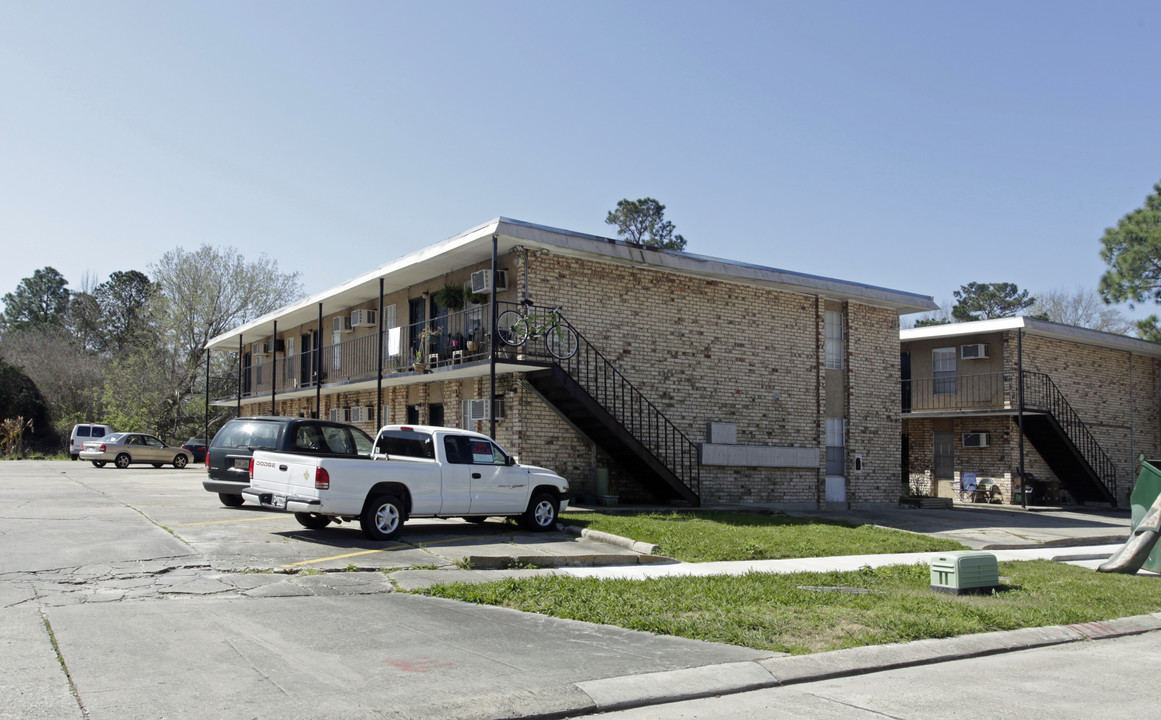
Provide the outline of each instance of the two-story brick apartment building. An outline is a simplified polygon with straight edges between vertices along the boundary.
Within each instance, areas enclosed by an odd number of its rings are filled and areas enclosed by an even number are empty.
[[[1003,503],[1103,502],[1125,507],[1135,479],[1138,454],[1156,458],[1161,450],[1161,345],[1123,336],[1021,317],[910,329],[901,332],[904,453],[910,485],[917,493],[956,497],[965,473]],[[1030,499],[1023,498],[1019,475],[1022,455],[1024,471],[1035,476]]]
[[[379,424],[413,422],[468,427],[490,433],[523,461],[550,467],[569,478],[581,492],[620,495],[621,501],[752,502],[792,507],[843,506],[897,502],[900,490],[899,315],[936,308],[929,297],[681,252],[662,250],[500,218],[390,263],[346,283],[223,334],[207,344],[211,350],[238,353],[238,397],[218,400],[243,414],[320,415],[350,420],[371,432]],[[492,334],[493,318],[527,297],[541,313],[557,307],[579,338],[577,354],[563,360],[551,357],[542,338],[514,348]]]

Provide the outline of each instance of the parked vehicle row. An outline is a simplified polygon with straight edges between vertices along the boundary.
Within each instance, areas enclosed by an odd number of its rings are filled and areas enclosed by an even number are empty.
[[[364,534],[375,541],[396,538],[409,517],[461,517],[476,523],[493,516],[518,517],[530,531],[555,529],[557,515],[569,505],[569,481],[545,468],[522,465],[486,435],[454,428],[392,425],[381,428],[369,458],[274,452],[256,449],[249,463],[249,487],[242,490],[243,496],[267,508],[293,513],[302,526],[318,530],[333,522],[358,521]]]
[[[264,507],[293,513],[302,526],[318,530],[334,523],[358,521],[365,536],[378,541],[397,537],[407,519],[414,517],[460,517],[476,523],[494,516],[519,518],[530,531],[554,529],[559,513],[567,509],[570,497],[568,480],[545,468],[522,465],[488,436],[466,430],[431,426],[390,425],[382,428],[374,440],[354,425],[309,418],[258,416],[231,419],[222,427],[207,446],[203,438],[191,438],[181,447],[167,445],[158,437],[144,433],[112,432],[108,426],[90,425],[74,427],[74,437],[97,437],[81,444],[77,456],[100,468],[111,462],[120,469],[145,462],[159,468],[166,463],[180,469],[202,456],[207,472],[202,486],[230,507],[242,506],[246,498]]]

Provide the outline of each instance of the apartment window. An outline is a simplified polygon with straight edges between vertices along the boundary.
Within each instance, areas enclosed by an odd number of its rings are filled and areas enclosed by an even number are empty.
[[[845,476],[845,419],[839,418],[826,418],[826,476]]]
[[[342,333],[338,332],[332,332],[332,362],[331,371],[337,371],[341,370],[342,362]]]
[[[825,369],[844,369],[844,360],[843,311],[825,310],[824,315],[825,359]]]
[[[956,347],[934,349],[932,358],[933,376],[933,394],[955,394],[957,390],[956,385]]]

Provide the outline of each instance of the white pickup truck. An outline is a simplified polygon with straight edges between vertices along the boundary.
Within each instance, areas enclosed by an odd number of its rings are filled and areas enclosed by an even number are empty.
[[[493,516],[518,516],[529,530],[540,531],[554,529],[559,512],[568,509],[569,481],[544,468],[520,465],[488,436],[469,431],[441,427],[388,425],[379,430],[371,459],[326,457],[255,450],[250,467],[250,487],[242,495],[264,507],[293,513],[302,526],[318,530],[333,522],[359,520],[364,534],[375,541],[397,538],[406,519],[413,517],[461,517],[476,523]]]

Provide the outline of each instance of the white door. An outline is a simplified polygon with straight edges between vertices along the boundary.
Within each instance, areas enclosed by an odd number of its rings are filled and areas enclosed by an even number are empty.
[[[846,503],[846,477],[826,476],[825,493],[826,503]]]

